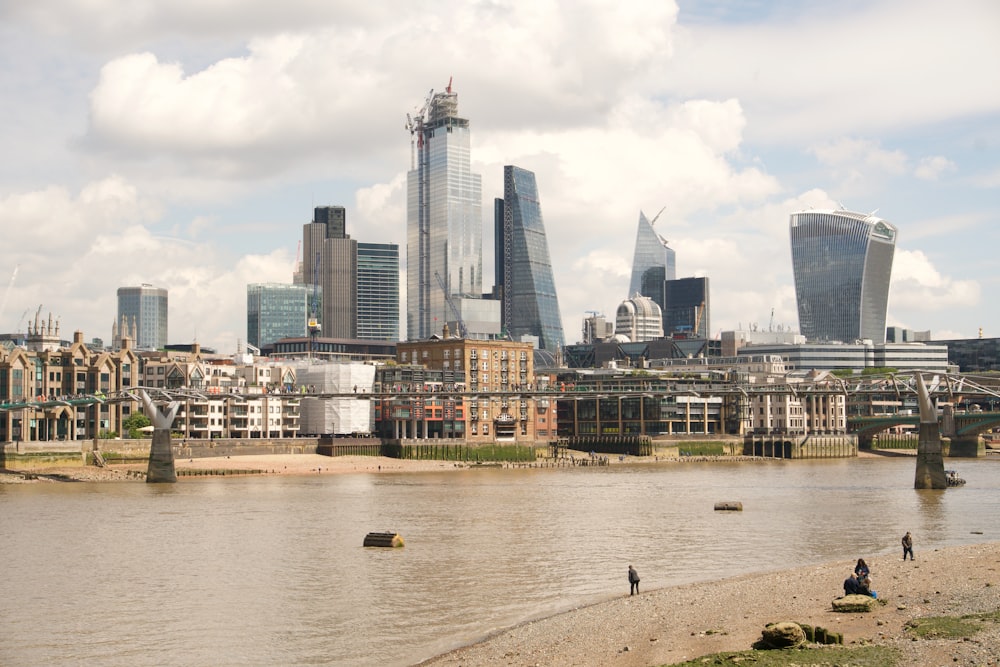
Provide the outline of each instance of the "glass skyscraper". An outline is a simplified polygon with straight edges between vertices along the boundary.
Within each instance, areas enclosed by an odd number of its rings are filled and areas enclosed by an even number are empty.
[[[397,244],[386,244],[357,242],[357,339],[398,341],[399,337],[399,248]]]
[[[538,336],[538,347],[556,354],[564,346],[564,337],[551,263],[534,172],[508,165],[504,169],[504,199],[497,199],[495,207],[495,280],[501,300],[501,321],[508,334],[516,341],[524,335]]]
[[[168,341],[168,290],[161,288],[156,288],[148,283],[137,287],[120,287],[117,291],[118,307],[117,322],[122,323],[122,335],[129,333],[134,325],[138,337],[133,343],[137,349],[150,350],[164,349]]]
[[[628,298],[638,294],[652,298],[663,309],[663,281],[676,279],[676,258],[675,251],[667,246],[667,241],[654,230],[655,217],[651,223],[640,210]]]
[[[691,277],[666,281],[663,283],[665,307],[663,311],[663,331],[666,336],[678,334],[707,339],[711,330],[710,323],[710,304],[709,279],[705,277]]]
[[[283,338],[300,338],[306,336],[306,322],[312,288],[306,285],[267,283],[247,284],[247,342],[260,349]]]
[[[457,94],[451,91],[450,82],[446,92],[432,95],[427,105],[409,124],[415,159],[407,178],[407,339],[421,339],[440,333],[444,323],[454,319],[460,299],[480,299],[482,295],[482,222],[481,175],[471,173],[469,120],[457,116]]]
[[[858,340],[869,340],[877,344],[885,342],[888,293],[897,232],[897,228],[876,216],[844,211],[811,211],[793,213],[790,218],[790,240],[800,331],[809,341],[836,341],[852,343]]]

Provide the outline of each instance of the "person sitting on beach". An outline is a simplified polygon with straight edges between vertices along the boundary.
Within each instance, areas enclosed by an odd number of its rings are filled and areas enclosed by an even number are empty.
[[[871,582],[869,578],[865,577],[857,579],[857,589],[856,594],[864,595],[868,596],[873,597],[870,587]]]
[[[856,576],[860,579],[868,578],[870,574],[870,570],[863,558],[859,558],[854,571]]]
[[[845,596],[859,594],[859,580],[855,574],[851,574],[844,582],[843,586]]]

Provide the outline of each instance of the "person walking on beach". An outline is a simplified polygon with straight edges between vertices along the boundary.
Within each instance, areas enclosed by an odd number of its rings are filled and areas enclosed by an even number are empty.
[[[639,593],[639,585],[640,579],[637,572],[633,566],[629,564],[628,571],[628,579],[630,583],[630,595],[634,595]]]
[[[911,533],[908,531],[902,538],[901,542],[903,550],[903,560],[905,561],[908,553],[911,561],[914,560],[912,545],[912,540]]]

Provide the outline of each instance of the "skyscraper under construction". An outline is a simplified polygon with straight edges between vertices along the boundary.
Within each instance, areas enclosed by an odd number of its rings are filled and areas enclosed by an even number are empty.
[[[412,144],[411,168],[407,177],[407,337],[411,340],[424,339],[433,334],[440,334],[444,324],[450,321],[462,321],[463,302],[482,299],[482,249],[481,176],[471,172],[469,121],[458,116],[457,93],[453,92],[450,81],[444,93],[430,93],[423,108],[407,118]]]

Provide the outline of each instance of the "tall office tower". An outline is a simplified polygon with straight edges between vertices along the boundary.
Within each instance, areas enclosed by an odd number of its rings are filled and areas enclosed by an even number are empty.
[[[803,211],[790,215],[790,240],[800,331],[810,341],[839,341],[847,343],[868,339],[877,344],[885,342],[888,293],[897,232],[896,227],[875,216],[841,210],[832,211]]]
[[[501,300],[501,324],[515,341],[526,335],[538,337],[538,348],[555,353],[565,345],[562,324],[534,172],[508,165],[504,169],[504,199],[495,199],[495,280]]]
[[[357,337],[357,273],[358,241],[348,238],[328,238],[324,242],[321,258],[322,318],[322,336],[326,338],[353,339]]]
[[[356,283],[357,242],[346,233],[346,209],[339,206],[325,206],[314,208],[314,221],[303,226],[303,252],[302,269],[299,279],[311,288],[319,286],[317,293],[322,296],[315,316],[321,326],[321,336],[333,338],[355,338],[357,330]]]
[[[117,289],[118,305],[117,321],[122,323],[123,330],[130,331],[134,325],[137,336],[134,345],[136,349],[151,350],[163,349],[167,345],[168,327],[168,290],[161,288],[156,288],[149,284],[143,284],[137,287],[121,287]]]
[[[623,301],[616,310],[615,335],[624,335],[632,342],[640,342],[663,338],[662,313],[659,306],[650,298],[638,294]]]
[[[665,305],[663,301],[663,281],[676,279],[676,258],[675,251],[667,246],[667,241],[655,231],[654,226],[659,214],[651,221],[640,211],[634,254],[631,279],[628,296],[639,294],[653,298],[662,309]]]
[[[663,285],[665,306],[663,313],[663,324],[664,334],[668,336],[677,335],[707,339],[711,330],[709,314],[710,310],[709,281],[708,277],[692,277],[665,281]]]
[[[397,244],[364,243],[357,242],[357,339],[399,341],[399,248]]]
[[[306,336],[306,322],[309,310],[309,302],[312,292],[308,286],[271,283],[247,284],[247,342],[259,349],[283,338],[302,337]]]
[[[456,314],[463,311],[462,301],[482,298],[482,248],[481,175],[471,173],[469,120],[457,116],[457,94],[452,92],[450,82],[445,92],[431,95],[424,108],[408,121],[413,153],[407,180],[407,335],[410,340],[426,338],[433,334],[440,334],[445,323],[456,318]]]

